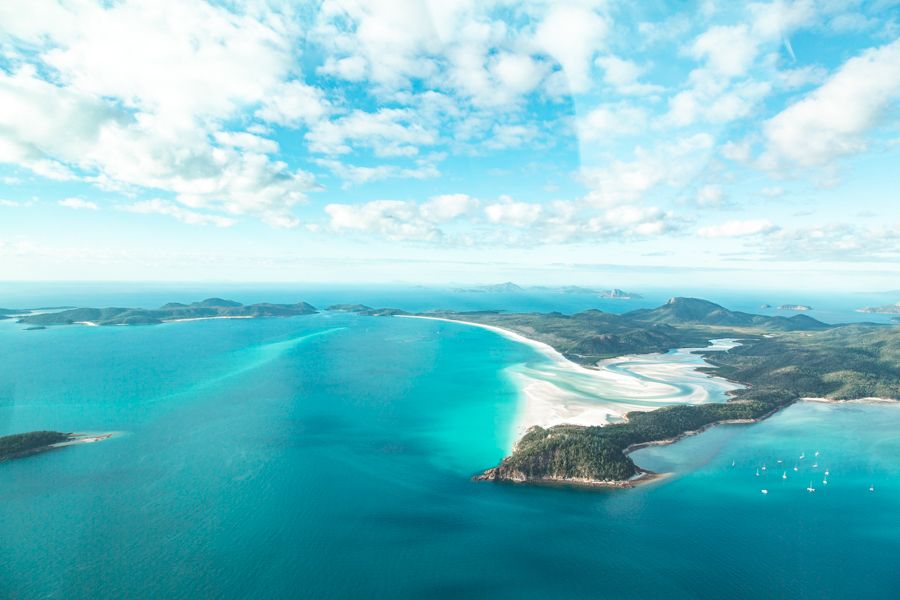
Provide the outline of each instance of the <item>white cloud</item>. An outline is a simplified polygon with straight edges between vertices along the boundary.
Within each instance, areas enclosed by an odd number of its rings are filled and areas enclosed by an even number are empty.
[[[119,206],[123,210],[140,214],[156,214],[169,216],[189,225],[213,225],[219,227],[230,227],[236,222],[232,219],[212,214],[206,214],[185,209],[173,203],[160,199],[150,199],[152,200],[141,201],[128,205]]]
[[[743,237],[764,234],[768,234],[778,230],[778,227],[768,220],[764,219],[751,219],[747,220],[733,220],[718,225],[714,225],[700,228],[697,233],[700,237],[711,238],[726,238]]]
[[[604,104],[591,109],[582,117],[577,120],[577,131],[582,141],[601,141],[611,139],[623,134],[630,134],[645,131],[649,120],[646,110],[640,107],[626,104]]]
[[[302,124],[310,125],[319,121],[331,111],[330,103],[326,100],[323,91],[299,81],[289,81],[281,84],[265,98],[261,107],[255,113],[257,117],[267,122],[295,128]]]
[[[324,120],[314,125],[306,135],[311,151],[331,155],[348,154],[354,147],[371,148],[376,155],[384,157],[413,156],[419,153],[419,147],[437,143],[437,133],[419,123],[415,113],[408,109],[389,109],[385,108],[373,113],[356,110],[347,115],[331,121]]]
[[[895,221],[873,226],[862,226],[850,223],[833,223],[780,231],[766,237],[762,248],[767,255],[773,257],[786,258],[790,260],[884,261],[895,265],[900,258],[900,222]]]
[[[59,179],[81,179],[118,191],[135,191],[139,188],[173,193],[181,204],[236,214],[253,214],[279,227],[297,224],[290,210],[316,186],[311,175],[264,156],[278,151],[276,142],[242,131],[222,131],[221,122],[276,96],[292,65],[293,24],[275,12],[258,21],[251,15],[197,1],[146,3],[128,1],[101,6],[87,3],[58,4],[48,0],[40,4],[42,19],[22,20],[19,13],[33,14],[36,8],[7,3],[0,7],[0,28],[38,49],[32,59],[42,67],[23,66],[10,74],[0,71],[0,161],[20,165],[42,176]]]
[[[690,49],[691,55],[699,59],[705,59],[706,63],[711,70],[717,74],[732,77],[738,77],[743,75],[748,71],[757,55],[758,51],[758,40],[752,35],[748,26],[744,24],[732,26],[713,26],[695,39]]]
[[[716,185],[705,185],[698,190],[696,200],[697,205],[704,207],[716,207],[721,206],[725,198],[724,192],[720,186]]]
[[[70,197],[58,201],[58,205],[73,209],[77,209],[98,210],[99,206],[94,202],[75,197]]]
[[[523,227],[531,225],[538,221],[543,211],[542,205],[533,203],[517,202],[507,197],[503,197],[500,202],[487,205],[483,210],[489,222],[497,224],[501,224],[514,227]]]
[[[120,98],[128,106],[166,116],[167,120],[183,123],[199,116],[223,117],[229,115],[238,107],[264,100],[291,66],[290,42],[282,31],[290,26],[272,14],[266,22],[197,0],[172,0],[149,3],[132,0],[105,5],[82,3],[69,5],[70,17],[77,26],[49,27],[41,33],[55,43],[41,56],[44,62],[58,71],[62,82],[82,92],[102,97]],[[34,15],[35,6],[24,11]]]
[[[418,161],[415,167],[403,167],[396,165],[383,164],[374,166],[365,166],[348,164],[335,159],[315,159],[316,164],[329,169],[339,178],[343,180],[345,188],[355,185],[396,178],[409,179],[428,179],[440,176],[440,172],[434,162],[425,159]]]
[[[572,92],[583,92],[591,85],[591,67],[595,53],[605,45],[608,28],[606,20],[588,7],[561,3],[554,6],[536,28],[535,43],[557,61],[563,69],[569,88]]]
[[[658,85],[640,82],[639,78],[645,70],[635,62],[611,55],[596,58],[596,64],[604,69],[604,82],[612,87],[621,94],[638,95],[654,94],[662,92],[664,88]]]
[[[446,194],[429,198],[420,208],[420,212],[425,219],[434,222],[447,222],[465,215],[470,214],[479,206],[480,202],[476,199],[465,194]]]
[[[452,194],[433,197],[421,204],[409,201],[379,200],[356,205],[348,204],[329,204],[324,208],[330,219],[329,227],[336,231],[350,230],[372,235],[377,235],[393,241],[422,241],[435,242],[447,239],[441,225],[450,222],[475,210],[479,203],[476,199],[463,194]]]
[[[492,149],[498,149],[515,148],[520,147],[532,140],[538,135],[538,131],[536,127],[530,125],[514,124],[497,124],[492,128],[490,136],[485,142],[485,146]]]
[[[713,140],[709,134],[700,133],[658,143],[653,149],[636,148],[633,160],[615,160],[603,167],[583,167],[581,173],[581,179],[591,190],[585,197],[585,201],[593,206],[606,207],[639,201],[651,190],[662,184],[678,189],[693,180],[708,162]]]
[[[900,40],[868,50],[844,63],[824,84],[765,123],[763,130],[768,144],[762,163],[775,169],[792,163],[803,167],[826,165],[841,156],[862,151],[867,147],[866,135],[896,104],[900,96]]]

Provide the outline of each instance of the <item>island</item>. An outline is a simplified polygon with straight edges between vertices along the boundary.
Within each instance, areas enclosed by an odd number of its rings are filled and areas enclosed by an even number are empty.
[[[525,291],[521,286],[511,282],[505,282],[503,283],[478,286],[471,288],[460,288],[453,291],[464,293],[521,293]]]
[[[31,313],[27,311],[21,311],[16,322],[36,327],[76,324],[95,326],[128,325],[150,325],[168,322],[222,318],[288,317],[311,314],[318,312],[316,308],[305,302],[290,304],[259,303],[246,305],[233,301],[220,298],[209,298],[203,301],[187,304],[172,302],[155,309],[109,307],[105,308],[77,308],[52,312]]]
[[[604,291],[600,293],[600,297],[606,299],[630,300],[637,299],[642,299],[641,295],[631,292],[627,292],[617,288],[612,288],[614,289]]]
[[[41,430],[4,436],[0,436],[0,462],[26,457],[51,450],[78,444],[91,443],[108,439],[112,437],[113,433],[90,434],[66,433],[54,431]]]
[[[866,307],[858,309],[856,312],[876,314],[900,314],[900,302],[874,307]]]
[[[812,310],[812,306],[797,304],[783,304],[778,306],[778,310],[792,311],[803,312]]]
[[[517,443],[511,455],[495,466],[473,477],[478,480],[544,484],[570,484],[592,486],[628,486],[651,478],[628,457],[630,452],[645,445],[669,443],[717,424],[754,422],[766,417],[803,398],[821,398],[834,401],[867,398],[900,398],[900,331],[894,326],[874,323],[830,325],[807,316],[766,316],[730,310],[704,299],[674,298],[656,309],[641,309],[618,315],[593,309],[572,315],[557,313],[506,313],[499,311],[434,311],[417,315],[498,327],[549,345],[574,362],[589,367],[606,358],[638,353],[663,352],[676,348],[705,346],[711,338],[738,338],[740,345],[727,351],[698,351],[711,366],[707,370],[744,386],[731,392],[727,402],[670,406],[647,412],[628,412],[623,422],[599,426],[564,425],[531,428]]]

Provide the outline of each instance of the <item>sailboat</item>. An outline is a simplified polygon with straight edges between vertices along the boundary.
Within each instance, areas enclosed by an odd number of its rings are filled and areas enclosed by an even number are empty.
[[[869,490],[870,492],[874,492],[875,488],[874,490],[874,485],[870,485]]]
[[[760,470],[765,471],[767,467],[766,467],[765,463]]]
[[[823,479],[822,483],[823,485],[827,485],[828,483],[827,479]]]
[[[809,485],[807,488],[807,492],[811,492],[810,493],[817,491],[812,486],[812,482],[810,481]]]
[[[821,454],[820,453],[817,449],[814,454],[815,457],[817,457]]]
[[[788,479],[787,478],[786,470],[783,474],[782,479],[784,480]]]
[[[830,472],[827,468],[824,473],[826,477],[830,475]]]
[[[730,466],[735,467],[735,462],[733,459],[732,464],[732,465]]]
[[[817,462],[812,465],[812,468],[818,468],[818,466],[819,466]]]
[[[766,495],[768,494],[768,490],[766,489],[762,489],[761,492],[762,494]]]
[[[802,453],[801,454],[799,457],[800,461],[801,460],[805,459],[805,453],[806,452]]]
[[[759,469],[757,469],[756,472],[756,476],[759,477],[760,475]]]
[[[797,471],[799,471],[799,470],[798,466],[794,465],[796,466],[792,469],[796,472]]]

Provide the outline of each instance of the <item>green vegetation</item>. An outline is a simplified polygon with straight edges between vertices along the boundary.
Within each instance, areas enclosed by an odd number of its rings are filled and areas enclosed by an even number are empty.
[[[36,431],[26,433],[16,434],[0,437],[0,461],[8,460],[25,456],[48,449],[53,444],[67,441],[71,439],[71,434],[51,431]]]
[[[316,309],[308,303],[284,304],[261,303],[246,305],[233,301],[217,298],[212,298],[189,304],[169,303],[157,309],[123,308],[114,307],[102,308],[82,308],[30,315],[19,318],[17,322],[38,326],[62,325],[83,322],[89,322],[101,325],[141,325],[158,324],[168,320],[220,317],[285,317],[316,313]]]
[[[664,352],[674,348],[706,346],[710,338],[756,336],[765,331],[811,331],[827,329],[828,325],[804,315],[789,317],[769,317],[728,310],[716,304],[703,300],[688,298],[673,298],[667,304],[655,309],[641,309],[619,315],[591,309],[571,316],[556,312],[544,313],[511,314],[494,311],[461,312],[439,311],[427,315],[502,327],[553,346],[569,359],[582,364],[591,365],[602,359],[633,353]]]
[[[495,468],[485,471],[478,479],[521,481],[549,481],[622,482],[641,472],[627,455],[630,447],[673,439],[716,423],[760,419],[803,397],[824,397],[838,400],[869,397],[900,398],[900,331],[894,326],[866,325],[829,326],[808,317],[766,317],[733,312],[713,304],[693,299],[674,299],[659,309],[636,311],[619,316],[590,311],[569,317],[559,314],[441,313],[447,318],[493,324],[545,341],[573,358],[586,358],[574,352],[586,347],[606,351],[629,347],[625,352],[646,352],[693,345],[700,346],[713,337],[739,337],[743,344],[727,352],[701,352],[717,374],[748,386],[733,392],[729,402],[666,407],[654,411],[629,413],[625,423],[596,427],[562,425],[549,428],[533,427],[519,442],[512,455]]]

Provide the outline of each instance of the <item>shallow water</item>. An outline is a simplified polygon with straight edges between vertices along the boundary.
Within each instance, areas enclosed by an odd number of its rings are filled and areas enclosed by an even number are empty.
[[[124,431],[121,437],[0,464],[0,596],[68,598],[98,597],[435,597],[788,598],[893,597],[900,587],[894,564],[900,538],[898,471],[900,411],[896,406],[799,404],[758,425],[716,428],[668,447],[647,449],[633,455],[641,465],[677,471],[673,480],[636,489],[601,492],[473,483],[468,476],[499,461],[508,445],[519,399],[509,368],[541,360],[532,349],[476,328],[436,322],[323,314],[289,319],[227,320],[116,328],[67,327],[27,332],[11,322],[0,322],[0,434],[45,428],[73,431]],[[753,473],[764,462],[797,457],[802,450],[808,455],[796,477],[761,481]],[[813,471],[808,462],[817,448],[831,472],[827,489],[805,492]]]

